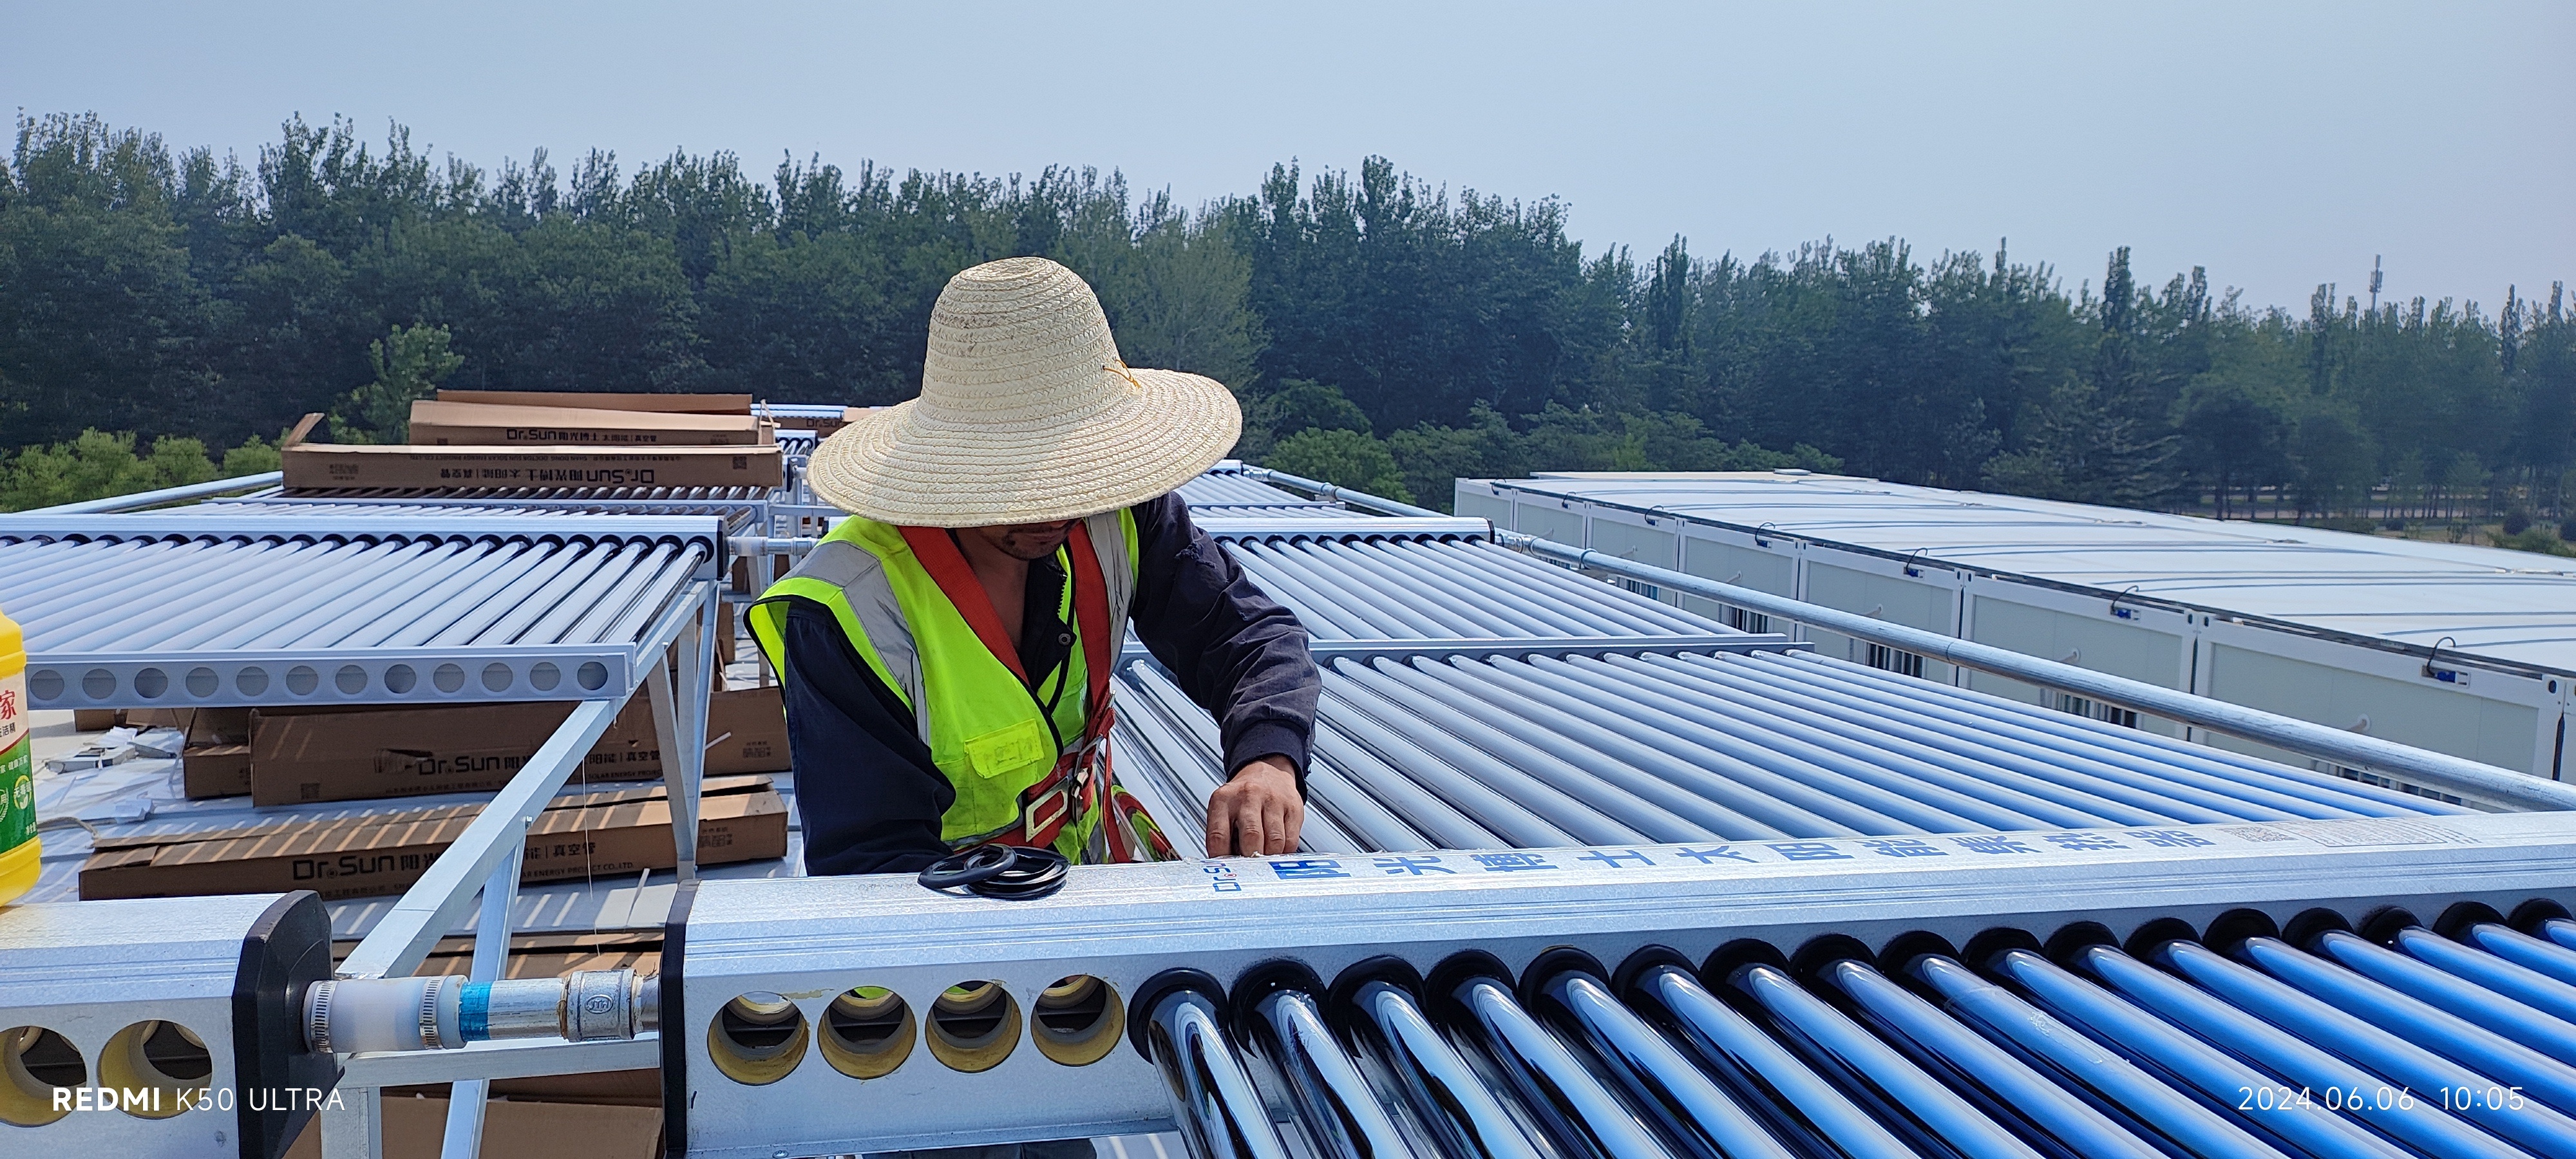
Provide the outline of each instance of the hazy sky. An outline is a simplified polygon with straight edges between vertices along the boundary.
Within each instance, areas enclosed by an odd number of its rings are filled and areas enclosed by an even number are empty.
[[[2199,264],[2252,300],[2300,306],[2321,280],[2358,293],[2375,254],[2385,255],[2388,296],[2471,297],[2493,313],[2510,281],[2529,294],[2576,275],[2576,4],[2226,3],[1891,5],[1273,3],[1258,5],[1044,5],[756,3],[228,3],[0,0],[0,99],[29,114],[79,110],[251,158],[288,115],[352,117],[374,138],[397,119],[424,145],[486,165],[545,145],[562,164],[591,146],[613,149],[627,168],[674,150],[733,150],[759,175],[784,155],[1003,174],[1063,163],[1122,169],[1136,189],[1168,188],[1185,204],[1251,189],[1275,160],[1346,169],[1375,153],[1432,182],[1517,198],[1562,197],[1587,248],[1624,243],[1646,253],[1680,232],[1702,256],[1901,235],[1923,256],[1996,244],[2098,285],[2105,251],[2128,243],[2143,281]]]

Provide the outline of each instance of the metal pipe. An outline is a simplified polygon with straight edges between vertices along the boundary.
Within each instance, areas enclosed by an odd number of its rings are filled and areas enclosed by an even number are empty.
[[[2332,774],[2267,760],[2142,729],[2108,726],[2069,714],[2033,714],[2032,705],[1960,685],[1929,685],[1914,678],[1810,652],[1804,657],[1850,681],[1865,682],[1923,701],[1943,704],[1989,719],[2005,719],[2076,738],[2092,749],[2112,751],[2142,763],[2133,766],[2153,771],[2176,764],[2239,780],[2249,775],[2278,790],[2370,815],[2438,813],[2468,814],[2474,810]]]
[[[2312,816],[2315,810],[2304,801],[2256,792],[2236,783],[2215,784],[2180,769],[2153,775],[2096,759],[2065,744],[2028,741],[2012,735],[1999,724],[1970,725],[1931,711],[1809,677],[1807,672],[1787,670],[1765,658],[1722,666],[1691,657],[1687,666],[1694,671],[1721,670],[1769,686],[1795,690],[1866,714],[1957,738],[1970,738],[2000,753],[2038,764],[2081,770],[2103,780],[2161,794],[2176,802],[2210,811],[2218,819],[2292,820]]]
[[[1524,695],[1565,704],[1567,710],[1609,729],[1635,729],[1625,735],[1659,749],[1666,741],[1728,756],[1783,775],[1801,766],[1921,800],[1980,825],[2002,830],[2106,824],[2105,819],[2011,787],[1970,777],[1847,734],[1815,728],[1750,706],[1706,697],[1686,702],[1698,712],[1687,723],[1690,740],[1682,742],[1678,733],[1642,727],[1631,721],[1644,680],[1615,680],[1582,664],[1533,662],[1520,665],[1487,665],[1468,670],[1471,675],[1513,687]],[[1836,785],[1842,783],[1811,774],[1813,780]]]
[[[1573,843],[1591,845],[1651,843],[1645,834],[1549,781],[1499,760],[1444,731],[1403,727],[1410,715],[1349,674],[1357,662],[1344,659],[1326,668],[1325,695],[1362,711],[1402,735],[1411,745],[1436,755],[1440,762],[1493,792],[1507,797],[1576,838]]]
[[[2424,786],[2523,809],[2576,810],[2576,788],[2500,768],[1990,646],[1718,582],[1518,533],[1497,531],[1497,541],[1544,558],[1621,575],[1935,659],[2114,704],[2346,766],[2372,770]],[[1365,507],[1348,494],[1341,499]]]
[[[1573,618],[1532,600],[1528,592],[1496,583],[1491,575],[1456,566],[1450,552],[1428,545],[1363,539],[1347,545],[1353,553],[1381,557],[1389,566],[1417,572],[1419,578],[1443,582],[1454,597],[1478,601],[1482,611],[1512,624],[1531,635],[1558,635]]]
[[[1651,632],[1727,630],[1722,624],[1558,566],[1553,566],[1484,542],[1473,545],[1476,555],[1567,601],[1588,606],[1596,613],[1632,625],[1628,630]]]
[[[1194,1159],[1287,1159],[1288,1152],[1272,1124],[1266,1106],[1219,1028],[1215,1003],[1194,988],[1175,988],[1162,996],[1148,1013],[1147,1050],[1164,1080],[1176,1121]]]
[[[2478,949],[2460,944],[2421,927],[2407,927],[2395,933],[2395,948],[2415,958],[2482,987],[2543,1010],[2560,1019],[2576,1021],[2576,990],[2547,976]]]
[[[1462,1040],[1472,1044],[1494,1063],[1528,1109],[1567,1155],[1603,1159],[1669,1159],[1670,1153],[1661,1140],[1589,1072],[1578,1059],[1539,1022],[1521,1009],[1504,980],[1485,974],[1473,974],[1458,982],[1447,996],[1445,1020]]]
[[[2241,1109],[2231,1121],[2253,1133],[2273,1137],[2312,1156],[2364,1156],[2370,1159],[2406,1159],[2411,1154],[2314,1100],[2283,1100],[2258,1110],[2252,1105],[2262,1093],[2279,1091],[2278,1079],[2180,1029],[2114,993],[2080,977],[2027,950],[2011,950],[1992,958],[1988,970],[2023,990],[2038,1007],[2178,1087],[2196,1092],[2207,1106]]]
[[[2572,1064],[2576,1064],[2576,1024],[2346,931],[2326,931],[2310,942],[2311,951],[2394,990]]]
[[[2077,962],[2115,991],[2209,1041],[2219,1043],[2279,1076],[2256,1083],[2243,1098],[2265,1113],[2273,1109],[2264,1095],[2276,1095],[2278,1104],[2301,1102],[2299,1092],[2335,1091],[2345,1110],[2402,1142],[2440,1156],[2512,1159],[2525,1153],[2374,1073],[2278,1028],[2219,997],[2147,965],[2112,947],[2096,945],[2081,951]]]
[[[2418,1045],[2466,1066],[2522,1086],[2551,1106],[2576,1107],[2576,1070],[2533,1049],[2362,976],[2312,956],[2272,937],[2250,938],[2235,951],[2235,956],[2340,1012],[2369,1011],[2368,1027],[2403,1042]]]
[[[1310,567],[1330,567],[1344,580],[1343,589],[1361,588],[1386,603],[1402,606],[1438,627],[1430,636],[1466,636],[1489,635],[1498,622],[1488,609],[1454,599],[1456,593],[1442,585],[1427,583],[1419,570],[1394,566],[1366,551],[1363,543],[1332,542],[1328,544],[1310,542],[1281,545],[1284,550],[1304,558]],[[1434,593],[1451,598],[1447,602],[1429,597]]]
[[[1631,770],[1621,773],[1596,760],[1577,763],[1544,750],[1517,729],[1499,728],[1490,713],[1476,712],[1466,714],[1494,731],[1472,734],[1473,751],[1557,789],[1572,799],[1658,843],[1705,841],[1719,836],[1711,821],[1741,828],[1747,820],[1728,811],[1711,810],[1703,799]],[[1407,723],[1435,725],[1440,736],[1425,735],[1425,741],[1448,740],[1461,731],[1453,714],[1460,709],[1432,696],[1419,686],[1394,678],[1379,666],[1410,669],[1391,660],[1372,663],[1342,662],[1332,666],[1337,675],[1352,680],[1413,716]],[[1570,815],[1559,823],[1575,829],[1579,815]],[[1409,729],[1428,734],[1432,729]]]
[[[1713,709],[1707,699],[1670,696],[1653,685],[1671,682],[1638,679],[1635,657],[1536,659],[1524,666],[1490,666],[1497,679],[1527,675],[1590,704],[1582,713],[1602,726],[1695,765],[1705,765],[1780,803],[1769,807],[1746,803],[1738,806],[1783,827],[1814,827],[1813,817],[1833,826],[1800,836],[1829,836],[1974,829],[1976,822],[1911,794],[1818,768],[1772,760],[1778,769],[1727,754],[1744,746],[1728,734],[1705,723]],[[1600,675],[1614,671],[1628,678],[1604,683]]]
[[[78,502],[32,509],[23,514],[91,514],[137,510],[154,506],[282,484],[283,471],[272,471]]]
[[[1808,1152],[1823,1153],[1830,1147],[1854,1159],[1917,1159],[1917,1153],[1848,1098],[1843,1090],[1820,1077],[1779,1042],[1703,988],[1697,979],[1675,965],[1658,965],[1644,969],[1630,985],[1630,998],[1647,1014],[1667,1024],[1733,1092],[1737,1103],[1765,1117],[1775,1135],[1809,1141]]]
[[[457,589],[418,612],[415,618],[381,642],[386,645],[400,647],[426,647],[456,621],[474,612],[497,592],[546,561],[550,551],[529,539],[514,536],[503,540],[485,566],[466,578]]]
[[[2576,985],[2576,950],[2550,943],[2497,923],[2478,923],[2465,932],[2464,940],[2513,963],[2571,985]]]
[[[1763,789],[1774,775],[1717,752],[1705,752],[1699,761],[1686,761],[1606,727],[1571,704],[1521,696],[1497,681],[1496,670],[1520,664],[1418,662],[1388,665],[1382,671],[1423,685],[1422,690],[1452,709],[1561,759],[1630,781],[1635,792],[1693,820],[1729,840],[1750,840],[1791,836],[1857,836],[1855,828],[1812,812]]]
[[[1357,1016],[1351,1020],[1353,1044],[1396,1081],[1412,1113],[1436,1133],[1449,1156],[1480,1159],[1549,1159],[1527,1137],[1479,1076],[1431,1024],[1409,993],[1385,981],[1372,980],[1359,985],[1350,999]]]
[[[1349,491],[1335,485],[1246,464],[1239,471],[1245,477],[1300,490],[1324,499],[1344,503],[1356,508],[1392,515],[1423,517],[1445,517],[1440,512],[1356,491]]]
[[[1361,609],[1346,606],[1281,568],[1272,560],[1250,549],[1252,540],[1238,540],[1225,548],[1262,589],[1295,606],[1314,639],[1348,638],[1353,639],[1388,638],[1401,634],[1364,615]]]
[[[1710,1078],[1648,1024],[1612,997],[1606,983],[1587,970],[1567,969],[1550,976],[1540,988],[1543,1011],[1567,1038],[1583,1045],[1630,1095],[1632,1102],[1654,1114],[1671,1137],[1686,1144],[1698,1159],[1792,1159],[1792,1154]]]
[[[1341,772],[1355,788],[1396,817],[1407,828],[1423,836],[1421,842],[1402,845],[1385,845],[1385,849],[1418,848],[1479,849],[1509,844],[1504,839],[1338,731],[1333,722],[1319,718],[1315,727],[1314,750],[1317,761]]]
[[[2326,1047],[2382,1076],[2427,1092],[2465,1087],[2481,1091],[2491,1086],[2501,1090],[2506,1084],[2432,1050],[2343,1011],[2195,942],[2168,942],[2154,954],[2156,962],[2238,1007],[2317,1045]],[[2458,1113],[2499,1136],[2537,1148],[2546,1155],[2576,1155],[2576,1122],[2537,1102],[2518,1107],[2488,1106],[2486,1100],[2473,1098]]]
[[[1908,1053],[1927,1066],[1939,1066],[1999,1119],[2017,1119],[2029,1125],[2031,1135],[2044,1136],[2084,1157],[2125,1156],[2135,1159],[2160,1159],[2163,1153],[2009,1053],[1862,963],[1846,959],[1826,965],[1821,976],[1853,1002],[1854,1011],[1892,1042],[1914,1046]]]
[[[278,624],[235,645],[246,649],[295,647],[304,641],[327,647],[336,645],[359,625],[370,623],[388,610],[402,605],[421,591],[428,590],[490,548],[489,544],[444,540],[420,544],[422,549],[401,572],[351,590],[345,598],[317,606],[302,616]]]
[[[1728,980],[1730,985],[1757,1003],[1810,1062],[1844,1079],[1847,1086],[1879,1103],[1886,1113],[1911,1119],[1961,1153],[1984,1159],[2038,1159],[2038,1152],[1893,1049],[1818,998],[1802,989],[1783,971],[1763,964],[1739,967]]]
[[[1907,719],[1904,714],[1781,679],[1760,680],[1745,666],[1720,666],[1685,663],[1686,658],[1650,656],[1635,659],[1636,666],[1656,668],[1673,683],[1705,693],[1764,696],[1814,711],[1848,726],[1909,740],[1957,757],[1999,765],[2040,778],[2076,785],[2095,795],[2157,812],[2171,823],[2204,823],[2249,819],[2241,814],[2183,797],[2178,786],[2139,783],[2150,779],[2111,774],[2065,754],[2034,756],[1985,741],[1983,736]]]
[[[2422,809],[2379,807],[2357,811],[2358,794],[2320,791],[2318,786],[2291,782],[2252,770],[2221,767],[2214,770],[2174,761],[2143,762],[2098,742],[2113,730],[2137,731],[2052,709],[2022,704],[2012,712],[1986,711],[1925,695],[1933,686],[1901,690],[1893,685],[1857,679],[1842,663],[1784,663],[1767,654],[1756,668],[1788,673],[1809,686],[1823,687],[1963,729],[1978,730],[2034,752],[2069,752],[2094,765],[2248,804],[2315,819],[2422,813]]]
[[[2281,1152],[2201,1103],[2190,1098],[1946,956],[1929,954],[1916,957],[1907,967],[1909,975],[1943,999],[1943,1010],[2026,1062],[2047,1068],[2055,1083],[2113,1107],[2201,1159],[2286,1159]]]
[[[1319,575],[1302,560],[1295,559],[1275,545],[1252,540],[1238,540],[1235,545],[1244,556],[1262,561],[1269,571],[1288,577],[1310,594],[1330,593],[1320,601],[1342,609],[1348,618],[1367,623],[1370,634],[1391,637],[1443,636],[1448,633],[1400,607],[1392,607],[1379,600],[1353,599],[1343,586],[1335,582],[1335,577]]]
[[[1509,795],[1461,771],[1365,713],[1350,710],[1328,682],[1322,703],[1333,706],[1329,714],[1319,713],[1319,740],[1325,736],[1324,721],[1330,721],[1330,733],[1351,743],[1350,749],[1411,782],[1417,789],[1498,839],[1500,844],[1524,848],[1583,844],[1581,840]],[[1480,848],[1484,843],[1456,844],[1436,832],[1450,848]],[[1428,814],[1422,824],[1439,829],[1440,814]],[[1345,768],[1357,770],[1362,766],[1355,762],[1342,762]],[[1392,801],[1379,786],[1371,786]]]
[[[1313,995],[1299,988],[1281,987],[1257,1002],[1249,1028],[1253,1049],[1274,1064],[1298,1112],[1295,1119],[1307,1135],[1314,1151],[1325,1159],[1413,1159],[1415,1152],[1348,1055],[1334,1038]]]

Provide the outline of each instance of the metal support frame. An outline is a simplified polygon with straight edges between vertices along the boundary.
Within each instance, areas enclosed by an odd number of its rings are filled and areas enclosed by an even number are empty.
[[[2576,788],[2532,776],[2000,648],[1706,579],[1516,532],[1497,532],[1497,541],[1537,557],[1635,579],[1954,664],[2122,706],[2352,768],[2370,770],[2495,806],[2547,810],[2576,809]]]
[[[1669,635],[1311,640],[1308,647],[1312,656],[1322,664],[1345,658],[1365,662],[1381,659],[1467,659],[1631,655],[1655,653],[1696,653],[1812,650],[1812,644],[1792,641],[1782,634],[1673,634]],[[1123,662],[1152,661],[1151,653],[1132,639],[1121,657]]]
[[[1326,539],[1360,537],[1424,538],[1445,536],[1487,540],[1494,534],[1490,523],[1481,519],[1448,517],[1431,511],[1417,516],[1387,517],[1356,515],[1341,518],[1309,516],[1224,516],[1193,520],[1194,525],[1219,540],[1246,538]]]
[[[2491,766],[1953,637],[1720,582],[1518,532],[1494,530],[1494,541],[1539,558],[1633,579],[1954,664],[2114,704],[2350,768],[2370,770],[2497,808],[2576,810],[2576,788]],[[1243,474],[1406,519],[1438,515],[1426,509],[1262,468],[1246,467]]]
[[[301,703],[430,703],[603,697],[634,686],[634,671],[656,644],[612,638],[540,643],[425,644],[402,647],[344,647],[324,642],[260,648],[162,646],[150,636],[143,650],[106,650],[44,643],[38,622],[30,622],[28,689],[33,707],[270,705]],[[64,554],[153,550],[152,545],[180,541],[241,557],[215,542],[462,544],[529,541],[619,543],[663,557],[654,568],[601,573],[623,586],[602,589],[598,580],[571,595],[650,606],[648,587],[668,591],[690,580],[719,581],[725,560],[721,521],[711,516],[478,516],[443,519],[426,528],[417,519],[359,516],[324,521],[299,516],[154,513],[103,518],[53,515],[0,515],[0,540],[37,541],[12,547],[48,559]],[[193,625],[228,616],[237,621],[262,600],[280,597],[269,581],[302,576],[297,564],[259,564],[262,583],[244,583],[214,603],[191,601],[150,610],[146,622]],[[84,590],[57,599],[96,636],[107,612],[125,613],[113,591],[97,595]],[[360,574],[325,570],[329,582],[289,596],[317,608],[352,594]],[[371,598],[427,598],[437,575],[407,575],[405,588]],[[131,639],[142,626],[126,616],[117,631]]]
[[[574,773],[633,693],[628,689],[615,697],[584,701],[349,955],[336,974],[343,978],[397,977],[412,972],[479,896],[481,901],[471,978],[480,982],[498,978],[506,964],[511,903],[515,900],[527,829]],[[718,580],[700,579],[662,611],[639,644],[661,749],[681,880],[696,880],[697,795],[702,782],[707,699],[712,675],[713,616],[719,613]],[[390,1083],[439,1080],[394,1073],[425,1069],[407,1059],[370,1067],[354,1057],[341,1083],[342,1106],[321,1116],[325,1159],[381,1159],[379,1090]],[[476,1159],[489,1078],[500,1076],[494,1054],[511,1048],[497,1045],[439,1069],[454,1084],[444,1144],[446,1159]],[[516,1073],[581,1073],[636,1066],[640,1051],[632,1043],[549,1044],[541,1069]],[[675,690],[666,654],[678,656],[680,672]]]
[[[510,932],[510,907],[515,894],[524,854],[524,842],[512,846],[482,885],[478,922],[468,980],[487,983],[501,978],[506,970]],[[441,1149],[444,1159],[478,1159],[490,1081],[487,1077],[456,1081],[451,1087],[450,1102]]]
[[[26,514],[78,515],[133,511],[169,503],[181,502],[280,484],[284,478],[282,470],[215,480],[206,482],[33,509]]]
[[[808,1025],[820,1025],[833,998],[855,986],[882,987],[922,1012],[959,981],[992,981],[1025,1005],[1068,974],[1092,975],[1130,1002],[1129,1024],[1157,1018],[1170,971],[1201,970],[1239,1000],[1246,980],[1291,959],[1325,980],[1389,955],[1425,975],[1460,953],[1485,953],[1512,976],[1566,946],[1615,964],[1652,945],[1694,963],[1721,946],[1749,938],[1788,950],[1830,933],[1859,941],[1865,954],[1926,933],[1958,947],[1997,927],[2045,936],[2079,922],[2097,923],[2115,940],[2172,919],[2202,930],[2228,912],[2257,911],[2277,925],[2321,906],[2355,919],[2384,907],[2475,902],[2505,913],[2532,897],[2565,897],[2576,815],[2520,813],[2396,820],[2361,819],[2088,829],[1928,837],[1931,856],[1884,856],[1885,837],[1390,855],[1338,854],[1074,868],[1061,893],[1039,901],[927,897],[910,879],[885,875],[702,883],[686,920],[684,1022],[664,1026],[686,1067],[686,1154],[713,1159],[971,1145],[1158,1129],[1175,1118],[1167,1084],[1141,1051],[1118,1050],[1077,1070],[1023,1046],[972,1080],[1009,1098],[966,1098],[959,1074],[919,1051],[892,1072],[858,1081],[815,1056],[759,1086],[728,1077],[714,1064],[707,1021],[737,994],[788,995]]]

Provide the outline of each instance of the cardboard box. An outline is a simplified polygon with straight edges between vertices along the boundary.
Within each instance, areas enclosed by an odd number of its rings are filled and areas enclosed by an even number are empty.
[[[398,894],[415,882],[470,824],[483,806],[465,804],[398,810],[361,817],[311,820],[281,816],[214,831],[98,839],[80,877],[82,899],[238,894],[313,889],[325,900]],[[676,866],[669,802],[661,786],[565,795],[539,814],[526,837],[522,882],[625,877]],[[710,778],[702,785],[698,861],[709,866],[782,857],[787,849],[786,804],[765,777]]]
[[[507,783],[569,715],[573,706],[567,702],[523,702],[420,707],[297,707],[256,710],[247,751],[248,789],[258,806],[495,791]],[[781,690],[775,686],[710,694],[705,775],[784,771],[790,767]],[[584,772],[592,782],[657,778],[664,773],[659,739],[647,697],[638,693],[589,751]]]
[[[558,445],[625,447],[693,446],[749,446],[772,441],[767,426],[748,415],[713,415],[586,408],[573,406],[533,407],[419,400],[411,403],[409,442],[414,445],[472,445],[495,446]]]
[[[99,732],[120,726],[122,709],[77,709],[73,710],[74,731],[79,732]]]
[[[873,407],[844,407],[836,417],[811,417],[799,415],[777,415],[775,421],[777,426],[786,429],[813,430],[826,438],[860,416],[883,408]]]
[[[186,798],[193,800],[248,794],[253,791],[251,748],[246,744],[190,744],[181,754],[183,791]]]
[[[707,730],[708,745],[703,772],[707,776],[787,771],[791,766],[781,687],[774,685],[711,694]]]
[[[658,934],[606,933],[515,935],[501,976],[511,979],[564,977],[578,971],[628,969],[641,973],[658,973],[662,941]],[[443,938],[415,971],[415,975],[469,975],[472,961],[473,938]],[[341,947],[354,949],[355,941]]]
[[[300,706],[254,710],[249,742],[253,804],[264,806],[497,790],[506,784],[573,712],[572,702],[507,702],[432,706]],[[641,692],[627,704],[587,755],[584,771],[591,780],[623,780],[660,776],[662,768],[657,734],[647,698]]]
[[[656,1159],[661,1153],[663,1112],[656,1106],[547,1102],[495,1097],[487,1101],[480,1154],[485,1159]],[[381,1102],[380,1127],[383,1159],[440,1159],[449,1099],[434,1096],[398,1097],[388,1092]],[[314,1116],[284,1153],[285,1159],[321,1159],[319,1116]]]
[[[191,800],[248,794],[252,789],[249,741],[251,709],[225,708],[128,710],[127,722],[178,728],[185,735],[185,747],[180,757],[184,795]]]
[[[670,447],[628,450],[526,447],[344,445],[301,442],[282,450],[285,487],[295,490],[353,488],[509,488],[778,487],[782,480],[782,458],[776,445],[741,447]]]
[[[546,391],[492,391],[439,389],[436,401],[519,406],[573,406],[585,408],[670,413],[749,415],[754,398],[748,394],[689,394]]]

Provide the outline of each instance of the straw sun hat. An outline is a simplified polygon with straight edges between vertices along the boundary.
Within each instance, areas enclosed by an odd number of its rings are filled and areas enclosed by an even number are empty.
[[[857,515],[899,525],[953,527],[1049,522],[1111,511],[1168,493],[1218,461],[1240,436],[1241,410],[1224,384],[1195,374],[1124,366],[1095,293],[1078,275],[1054,261],[1031,256],[970,267],[949,280],[932,312],[921,396],[861,417],[822,442],[809,464],[809,484],[825,501]]]

